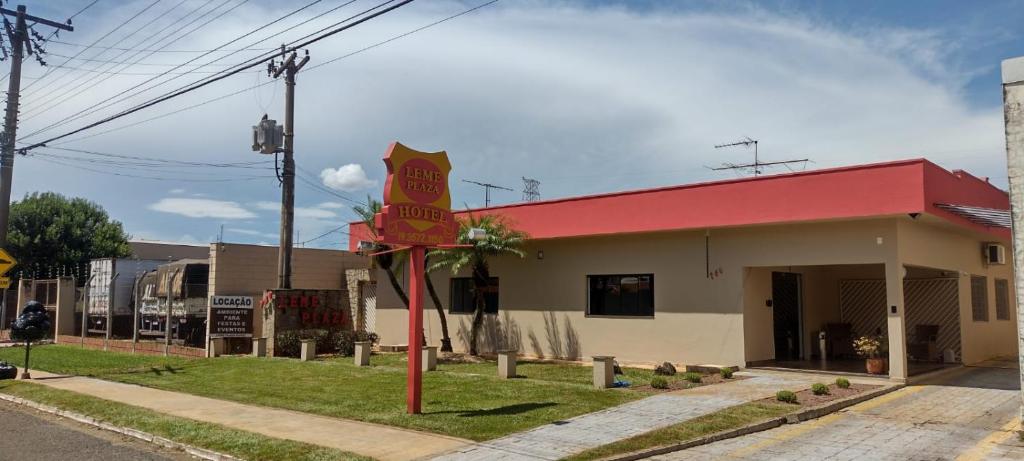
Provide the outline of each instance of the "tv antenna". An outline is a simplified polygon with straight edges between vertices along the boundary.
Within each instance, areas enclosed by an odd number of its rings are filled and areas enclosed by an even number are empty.
[[[470,180],[465,180],[464,178],[463,182],[474,184],[483,187],[485,191],[485,208],[489,207],[490,199],[490,189],[497,189],[509,191],[515,191],[509,188],[488,183],[484,183]]]
[[[748,148],[752,145],[754,149],[754,159],[753,163],[743,164],[724,163],[718,167],[709,167],[713,171],[729,170],[743,170],[752,169],[755,177],[762,173],[762,167],[783,165],[788,167],[789,164],[798,163],[806,163],[810,159],[799,159],[768,162],[760,162],[758,152],[758,140],[748,137],[744,137],[744,139],[736,142],[717,145],[713,147],[717,149],[741,146]]]
[[[523,177],[522,178],[524,184],[523,197],[523,201],[528,202],[532,202],[536,201],[540,199],[540,195],[539,188],[540,182],[539,180]]]

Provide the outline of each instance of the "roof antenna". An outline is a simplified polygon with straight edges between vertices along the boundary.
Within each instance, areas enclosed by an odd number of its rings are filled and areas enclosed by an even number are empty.
[[[758,140],[746,136],[742,140],[730,143],[715,145],[716,149],[741,146],[749,149],[752,144],[754,151],[754,159],[753,163],[743,164],[724,163],[717,167],[707,167],[713,171],[730,170],[745,170],[752,169],[755,177],[759,176],[763,171],[763,167],[783,165],[788,168],[790,164],[797,163],[804,163],[805,168],[809,159],[799,159],[769,162],[760,162],[758,152]]]

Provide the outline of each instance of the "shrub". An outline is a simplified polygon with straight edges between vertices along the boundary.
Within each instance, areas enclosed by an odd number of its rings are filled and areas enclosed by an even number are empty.
[[[369,341],[375,344],[378,340],[378,336],[374,333],[369,333],[361,331],[341,331],[336,334],[334,346],[338,353],[347,356],[355,355],[355,342],[364,341]]]
[[[720,370],[720,374],[723,379],[731,379],[733,378],[733,374],[734,372],[732,368],[721,368]]]
[[[282,333],[278,333],[275,338],[274,349],[274,355],[288,357],[299,357],[301,344],[299,335],[297,331],[287,331]]]
[[[668,381],[665,377],[656,375],[652,377],[651,382],[651,387],[657,389],[668,389],[669,385]]]
[[[344,333],[351,333],[349,332],[340,332],[322,329],[309,329],[305,330],[292,330],[283,332],[276,335],[274,348],[276,356],[293,357],[300,357],[301,341],[311,339],[316,341],[316,349],[318,353],[333,353],[338,352],[338,336]]]
[[[701,383],[702,379],[702,374],[695,372],[687,372],[682,375],[685,380],[696,384]]]
[[[776,397],[778,401],[786,403],[797,403],[797,397],[795,393],[791,391],[785,390],[781,390],[777,392]]]
[[[840,377],[835,380],[835,384],[840,388],[845,389],[849,388],[851,384],[849,380],[845,378]]]
[[[812,393],[815,395],[829,395],[829,390],[828,386],[822,383],[814,383],[811,387]]]

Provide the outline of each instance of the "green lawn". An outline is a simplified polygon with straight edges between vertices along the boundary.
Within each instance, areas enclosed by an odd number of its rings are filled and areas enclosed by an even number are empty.
[[[732,429],[778,417],[793,411],[794,406],[789,404],[752,402],[732,407],[710,414],[613,443],[591,449],[566,458],[566,461],[585,461],[604,458],[645,449],[669,445],[683,442],[722,431]]]
[[[36,384],[17,381],[0,381],[0,392],[92,417],[117,426],[132,428],[182,443],[212,450],[248,460],[330,461],[351,461],[372,459],[337,450],[291,441],[273,438],[253,433],[231,429],[218,425],[199,422],[188,419],[169,416],[145,409]]]
[[[73,346],[48,345],[32,347],[32,368],[58,373],[82,375],[217,398],[410,428],[477,440],[486,440],[620,404],[646,396],[643,392],[619,390],[597,390],[590,387],[591,368],[564,364],[525,364],[518,370],[527,379],[499,380],[494,363],[441,365],[438,372],[424,373],[423,414],[414,416],[405,414],[405,364],[401,355],[375,355],[371,360],[373,367],[355,367],[349,359],[338,358],[306,363],[291,359],[259,359],[247,357],[224,357],[212,360],[155,357],[80,349]],[[23,347],[0,348],[0,358],[22,367]],[[629,370],[639,376],[645,372]]]

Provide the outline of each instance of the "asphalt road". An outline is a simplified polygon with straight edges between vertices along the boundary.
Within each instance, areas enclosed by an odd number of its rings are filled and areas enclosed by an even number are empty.
[[[193,459],[184,453],[167,450],[151,444],[81,424],[4,401],[0,401],[0,461],[14,460],[59,461],[73,460],[78,461],[175,461]]]

